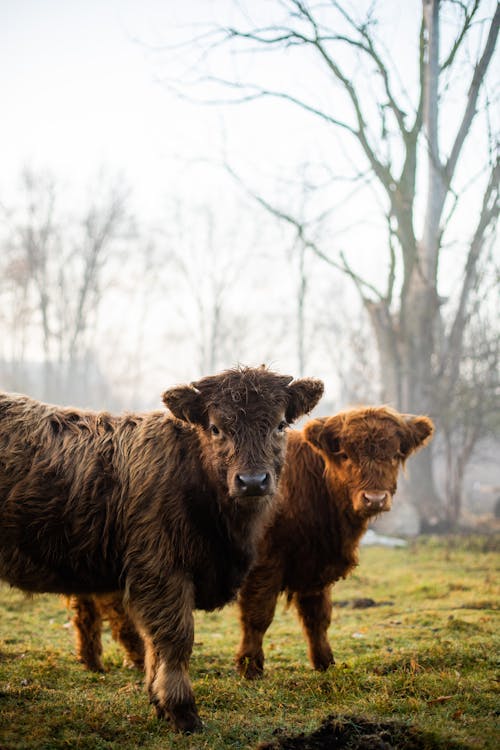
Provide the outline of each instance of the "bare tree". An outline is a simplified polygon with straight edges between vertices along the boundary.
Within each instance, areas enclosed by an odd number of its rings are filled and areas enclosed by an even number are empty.
[[[238,314],[238,298],[235,291],[251,257],[249,249],[241,246],[241,227],[233,221],[226,227],[217,222],[211,205],[191,206],[176,201],[168,228],[170,256],[169,291],[171,301],[177,311],[178,329],[182,331],[181,337],[191,344],[196,354],[198,371],[202,375],[233,364],[239,360],[243,352],[247,333],[246,316]],[[173,333],[170,325],[169,336]]]
[[[59,205],[62,192],[51,175],[25,170],[22,176],[20,205],[9,213],[4,242],[7,250],[6,277],[3,288],[17,303],[16,315],[22,311],[23,343],[22,352],[10,351],[18,365],[20,353],[24,359],[29,349],[31,361],[41,361],[43,365],[43,382],[40,395],[45,398],[79,399],[88,397],[86,380],[90,367],[95,365],[95,354],[92,340],[102,297],[103,272],[110,260],[110,255],[116,241],[129,231],[125,192],[116,186],[109,185],[93,190],[93,198],[87,206],[81,219],[70,218]],[[10,332],[11,339],[16,330],[15,326]]]
[[[30,311],[39,315],[38,324],[41,330],[41,339],[44,364],[43,368],[44,390],[48,391],[52,375],[52,363],[49,282],[49,267],[51,259],[60,252],[59,219],[56,210],[56,186],[52,175],[44,173],[37,174],[26,168],[21,174],[21,187],[24,198],[22,214],[13,225],[11,234],[7,241],[11,263],[10,267],[22,272],[9,276],[20,295],[26,300],[32,292]],[[26,328],[26,317],[24,323]]]
[[[437,413],[436,389],[443,372],[458,373],[470,311],[470,294],[492,236],[499,209],[498,192],[500,168],[495,134],[490,130],[483,156],[478,158],[488,167],[482,200],[467,244],[459,292],[448,302],[455,310],[444,316],[438,272],[444,249],[450,240],[458,205],[471,199],[458,170],[467,140],[473,134],[479,112],[488,108],[487,79],[496,44],[500,20],[500,5],[486,1],[423,0],[417,49],[419,80],[414,97],[410,80],[405,83],[387,47],[379,37],[375,3],[361,16],[337,0],[317,5],[307,0],[279,0],[266,4],[266,23],[254,23],[246,7],[240,24],[221,28],[196,41],[214,54],[226,45],[233,51],[265,51],[285,59],[313,60],[327,83],[317,88],[300,86],[296,80],[275,89],[248,79],[248,68],[244,80],[211,75],[203,79],[230,89],[232,103],[268,98],[282,100],[326,125],[332,134],[344,136],[354,146],[359,172],[368,168],[381,199],[388,235],[388,263],[384,290],[353,267],[346,252],[333,255],[311,236],[310,227],[291,211],[269,201],[255,190],[260,203],[295,230],[305,247],[353,281],[368,314],[377,343],[384,388],[383,398],[404,411]],[[410,470],[411,497],[423,520],[434,517],[439,504],[433,480],[431,451],[420,453]],[[450,110],[446,95],[460,96],[465,79],[467,84],[463,105]],[[334,108],[326,104],[325,86],[329,86],[329,101],[337,102],[340,96],[345,105]],[[426,173],[427,185],[421,192],[419,174]],[[448,131],[443,139],[443,117]],[[480,120],[490,126],[488,115]]]
[[[498,437],[500,426],[500,339],[485,310],[488,306],[478,305],[467,329],[463,344],[463,352],[458,371],[452,379],[444,378],[439,389],[441,424],[446,466],[445,521],[451,529],[459,525],[463,502],[463,486],[466,470],[470,461],[477,452],[482,442]],[[498,317],[498,304],[490,314]]]

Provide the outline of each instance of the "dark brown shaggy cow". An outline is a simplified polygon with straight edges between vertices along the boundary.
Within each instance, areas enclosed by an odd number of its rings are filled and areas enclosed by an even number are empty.
[[[84,595],[120,591],[145,644],[146,686],[159,717],[170,717],[177,730],[197,731],[201,725],[187,671],[193,643],[193,608],[214,609],[233,598],[254,557],[257,540],[270,507],[285,456],[286,425],[312,408],[322,394],[322,382],[306,379],[296,381],[261,368],[246,368],[230,371],[168,390],[162,398],[174,417],[162,412],[117,416],[46,405],[20,395],[0,394],[0,578],[26,591]]]
[[[238,597],[242,635],[237,657],[239,672],[248,678],[260,677],[264,667],[263,638],[273,618],[279,592],[285,592],[296,607],[308,642],[310,661],[315,669],[324,670],[335,662],[327,637],[327,631],[331,618],[331,586],[357,566],[359,542],[369,523],[378,513],[390,510],[393,496],[396,491],[398,471],[410,454],[429,440],[433,432],[432,422],[425,416],[402,415],[387,407],[354,409],[329,417],[311,420],[301,432],[292,433],[288,442],[286,466],[283,473],[280,496],[272,522],[261,542],[257,562],[245,580]]]

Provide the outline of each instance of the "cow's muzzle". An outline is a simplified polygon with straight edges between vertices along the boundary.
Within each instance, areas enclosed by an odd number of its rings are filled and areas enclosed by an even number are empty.
[[[257,497],[271,494],[273,484],[269,472],[261,472],[257,473],[246,473],[236,474],[234,482],[234,494],[238,497]]]
[[[390,502],[390,494],[385,491],[375,491],[371,492],[365,491],[362,494],[362,500],[365,508],[371,512],[376,513],[384,511]]]

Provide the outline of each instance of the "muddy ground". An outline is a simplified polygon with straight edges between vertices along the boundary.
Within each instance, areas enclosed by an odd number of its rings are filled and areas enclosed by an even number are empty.
[[[362,717],[331,715],[323,723],[318,730],[310,734],[302,733],[294,737],[285,736],[282,730],[276,730],[276,737],[273,741],[260,744],[256,750],[404,750],[463,750],[468,746],[445,739],[441,739],[410,726],[395,722],[372,722]]]

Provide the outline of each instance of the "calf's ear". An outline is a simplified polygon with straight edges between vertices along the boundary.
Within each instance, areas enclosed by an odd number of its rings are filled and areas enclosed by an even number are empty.
[[[180,420],[195,424],[207,425],[208,418],[206,412],[202,395],[194,386],[190,385],[172,387],[163,394],[162,399],[165,405],[176,418]]]
[[[432,438],[434,431],[434,426],[432,420],[425,416],[417,416],[406,413],[403,417],[405,424],[405,428],[401,435],[401,451],[406,457],[414,451],[426,444]]]
[[[285,414],[287,421],[291,423],[301,416],[311,411],[322,396],[324,389],[324,384],[320,379],[303,378],[291,382],[287,387],[288,401]]]
[[[339,452],[340,448],[340,435],[342,424],[338,417],[326,417],[314,419],[308,422],[303,429],[303,434],[307,442],[318,451],[328,454],[333,454]]]

